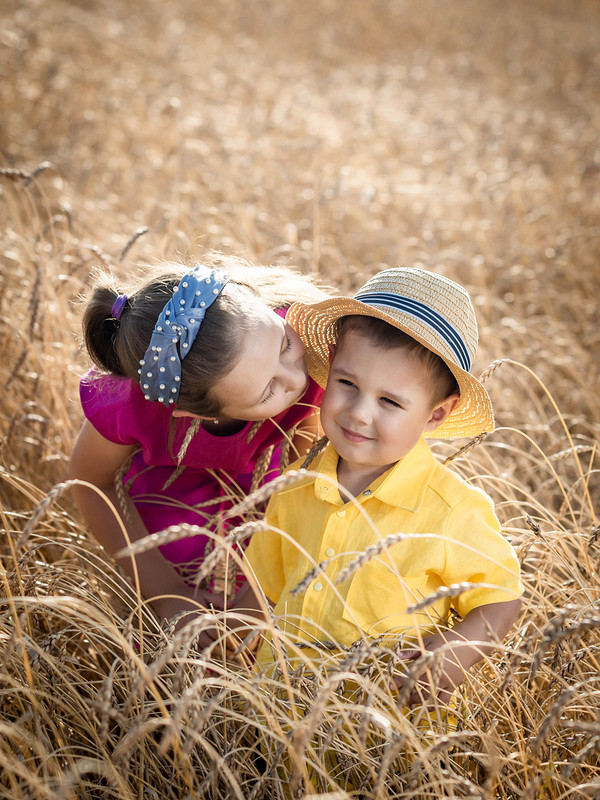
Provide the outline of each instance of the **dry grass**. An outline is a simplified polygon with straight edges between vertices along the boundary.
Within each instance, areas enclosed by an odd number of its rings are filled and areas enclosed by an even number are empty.
[[[600,432],[598,302],[600,251],[599,169],[600,7],[592,0],[422,1],[269,3],[114,0],[80,3],[4,0],[0,38],[0,318],[1,443],[0,794],[12,800],[83,798],[277,798],[292,793],[390,797],[568,798],[600,796],[600,519]],[[377,649],[353,651],[327,680],[287,666],[267,680],[195,647],[194,637],[161,623],[121,579],[80,526],[61,481],[80,418],[76,383],[85,363],[78,349],[76,299],[98,262],[124,273],[138,262],[199,253],[208,246],[267,262],[286,260],[352,291],[381,264],[422,264],[459,279],[473,294],[482,326],[478,361],[497,409],[498,431],[467,448],[437,442],[436,453],[491,494],[521,557],[527,586],[523,614],[502,651],[472,672],[461,698],[459,729],[428,734],[400,713],[388,692]]]

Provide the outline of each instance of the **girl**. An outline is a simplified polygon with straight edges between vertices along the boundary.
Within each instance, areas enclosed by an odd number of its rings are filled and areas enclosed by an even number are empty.
[[[100,273],[84,311],[83,330],[87,351],[96,367],[81,380],[80,394],[85,420],[70,459],[70,476],[100,489],[120,513],[131,542],[176,524],[187,523],[219,529],[219,514],[257,486],[280,473],[285,450],[295,456],[308,450],[316,430],[315,408],[319,406],[323,390],[309,378],[304,361],[304,345],[285,319],[286,308],[295,300],[311,301],[326,298],[326,291],[290,268],[252,266],[236,258],[212,257],[192,270],[175,264],[150,269],[124,293],[118,291],[111,276]],[[227,595],[236,589],[215,579],[200,589],[193,581],[199,565],[213,544],[210,536],[198,535],[175,541],[118,562],[162,618],[203,605],[223,608]],[[127,545],[120,524],[104,498],[88,486],[74,485],[74,500],[93,534],[112,556]]]

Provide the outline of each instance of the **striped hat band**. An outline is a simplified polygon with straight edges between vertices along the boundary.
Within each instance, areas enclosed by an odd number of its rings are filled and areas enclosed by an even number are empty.
[[[384,292],[379,293],[355,294],[355,299],[370,306],[391,308],[402,311],[426,324],[444,340],[454,355],[457,362],[463,370],[470,371],[472,364],[472,360],[467,348],[467,344],[458,330],[445,318],[439,312],[416,299]]]

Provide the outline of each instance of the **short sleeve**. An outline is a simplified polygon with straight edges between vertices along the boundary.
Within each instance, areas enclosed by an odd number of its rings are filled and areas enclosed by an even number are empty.
[[[513,600],[519,597],[523,591],[518,558],[512,546],[502,533],[500,524],[495,514],[491,499],[477,489],[473,489],[473,494],[459,503],[452,511],[448,521],[446,535],[446,560],[443,578],[446,584],[468,582],[485,585],[461,593],[453,602],[458,613],[463,617],[478,606]]]
[[[138,386],[129,379],[96,374],[92,371],[80,381],[80,399],[84,414],[97,431],[110,441],[120,444],[144,444],[149,438],[156,438],[156,430],[169,431],[170,412],[160,404],[145,401],[143,395]]]

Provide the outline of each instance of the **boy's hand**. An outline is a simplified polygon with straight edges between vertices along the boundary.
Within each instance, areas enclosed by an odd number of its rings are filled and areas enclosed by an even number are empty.
[[[402,704],[409,705],[428,702],[435,698],[447,704],[453,692],[466,678],[468,670],[496,648],[517,618],[521,604],[521,599],[484,605],[474,609],[460,622],[448,631],[430,636],[423,641],[423,649],[413,648],[401,652],[399,658],[413,663],[423,657],[422,670],[417,667],[414,685],[409,686],[409,678],[402,676],[393,679],[392,688],[400,691],[399,700]]]
[[[456,688],[466,677],[467,668],[462,665],[456,648],[445,657],[440,653],[436,656],[432,655],[446,642],[440,637],[431,637],[424,642],[424,650],[412,649],[403,651],[398,655],[401,660],[409,662],[417,662],[422,659],[421,667],[415,663],[407,667],[412,676],[398,676],[392,680],[392,689],[399,691],[399,699],[403,705],[429,704],[436,698],[441,704],[447,704]],[[475,648],[468,648],[471,652],[463,655],[468,663],[479,660],[482,651],[473,652]],[[467,649],[467,645],[463,644],[459,650]]]

